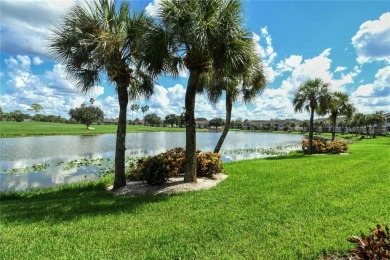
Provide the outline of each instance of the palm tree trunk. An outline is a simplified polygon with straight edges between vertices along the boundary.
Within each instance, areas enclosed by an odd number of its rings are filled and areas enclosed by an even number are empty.
[[[186,136],[186,156],[185,171],[184,182],[190,182],[197,183],[196,168],[196,135],[195,110],[195,101],[197,84],[200,73],[196,70],[190,70],[190,74],[186,91],[185,100],[185,114]]]
[[[214,150],[214,153],[219,153],[219,152],[226,137],[228,133],[230,126],[231,121],[232,103],[232,97],[230,92],[228,91],[226,91],[226,119],[224,129]]]
[[[127,84],[119,83],[117,84],[118,90],[118,96],[120,109],[117,130],[116,148],[115,157],[115,173],[113,190],[126,186],[125,169],[125,156],[126,126],[127,109],[128,101],[128,97]]]
[[[331,141],[334,141],[335,139],[336,124],[336,118],[334,118],[336,117],[332,118],[332,127],[333,125],[332,133],[332,137]]]
[[[310,120],[309,125],[309,139],[308,150],[308,154],[310,155],[312,154],[313,140],[313,128],[314,122],[313,124],[314,120],[314,108],[311,108]]]

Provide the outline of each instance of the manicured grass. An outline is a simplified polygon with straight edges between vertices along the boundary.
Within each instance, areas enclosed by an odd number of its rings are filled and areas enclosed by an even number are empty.
[[[50,123],[42,122],[0,122],[0,137],[15,137],[30,136],[53,135],[87,135],[108,134],[112,134],[116,133],[117,127],[116,125],[92,125],[93,129],[87,129],[85,125],[79,124]],[[185,128],[156,127],[134,125],[127,125],[127,133],[140,132],[155,132],[159,131],[172,132],[184,132]]]
[[[0,259],[203,259],[318,259],[322,256],[345,251],[354,246],[345,240],[353,234],[367,233],[369,228],[378,224],[390,224],[389,184],[390,180],[390,137],[363,140],[350,146],[350,155],[304,156],[298,153],[278,158],[243,161],[225,164],[225,170],[229,177],[213,189],[170,196],[114,196],[105,190],[106,184],[113,182],[109,177],[95,183],[80,183],[53,189],[1,195],[0,212]]]

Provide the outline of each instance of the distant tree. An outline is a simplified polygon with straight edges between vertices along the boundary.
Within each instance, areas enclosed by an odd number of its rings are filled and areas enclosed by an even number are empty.
[[[138,118],[136,118],[133,123],[135,124],[133,125],[141,125],[142,123],[142,121]]]
[[[241,129],[242,129],[243,125],[243,121],[242,118],[236,118],[238,119],[232,120],[231,124],[232,128]]]
[[[172,128],[175,123],[176,125],[178,120],[177,115],[173,114],[170,114],[166,116],[165,119],[165,123],[170,125]]]
[[[194,119],[197,121],[206,121],[207,119],[203,117],[199,117],[199,118]]]
[[[1,106],[0,107],[0,121],[4,120],[3,119],[4,113]]]
[[[141,107],[141,110],[143,114],[143,117],[145,117],[145,113],[149,110],[149,106],[147,105],[145,105]]]
[[[330,114],[330,119],[332,123],[332,141],[334,141],[335,137],[335,133],[337,118],[341,115],[347,116],[348,119],[351,118],[353,114],[356,110],[352,103],[349,102],[349,98],[347,94],[346,93],[338,92],[333,92],[330,96],[329,107],[327,112]]]
[[[19,110],[14,110],[12,113],[13,120],[17,122],[22,122],[24,118],[24,117],[23,113]]]
[[[321,79],[317,78],[306,81],[300,85],[296,93],[295,92],[293,103],[295,112],[300,112],[304,109],[310,113],[309,130],[309,135],[308,154],[312,154],[313,137],[314,115],[315,111],[319,114],[324,114],[327,109],[328,109],[330,97],[329,87],[329,83],[324,83]]]
[[[79,108],[71,109],[70,108],[69,114],[70,118],[74,120],[79,123],[85,124],[87,128],[94,122],[105,119],[104,118],[104,113],[99,107],[93,106],[87,106],[83,103]]]
[[[220,118],[213,118],[215,119],[211,119],[209,122],[209,126],[215,127],[216,129],[221,126],[223,126],[225,123],[224,119]]]
[[[34,103],[33,103],[30,108],[28,108],[29,111],[33,111],[37,114],[38,113],[42,110],[43,110],[43,108],[40,104]]]
[[[364,115],[361,113],[356,113],[353,117],[351,123],[352,127],[353,127],[357,128],[355,132],[356,136],[359,134],[361,134],[361,127],[364,126]]]
[[[152,113],[154,114],[149,114],[144,117],[144,121],[146,125],[147,124],[153,126],[160,126],[162,122],[161,118],[156,115],[158,114]]]
[[[363,115],[362,122],[363,120],[363,126],[365,126],[366,132],[366,136],[369,136],[370,134],[369,128],[370,124],[372,121],[371,117],[373,116],[371,115]]]
[[[131,105],[132,116],[134,119],[134,111],[136,111],[136,115],[137,117],[137,113],[140,107],[138,106],[140,105],[134,104]]]
[[[370,115],[368,120],[371,126],[371,134],[370,132],[371,137],[375,137],[377,133],[378,129],[380,129],[381,128],[383,123],[385,122],[385,118],[384,113],[383,111],[376,111],[374,114]],[[375,129],[374,127],[376,126],[376,131],[373,130]]]

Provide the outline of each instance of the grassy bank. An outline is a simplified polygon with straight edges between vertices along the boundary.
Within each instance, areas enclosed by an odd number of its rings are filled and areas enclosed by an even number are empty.
[[[87,129],[85,125],[79,124],[51,123],[41,122],[0,122],[0,138],[9,137],[38,136],[47,135],[89,135],[108,134],[112,134],[116,133],[117,127],[116,125],[94,125],[90,126],[95,129]],[[185,128],[156,127],[134,125],[127,125],[127,133],[142,132],[155,132],[159,131],[172,132],[184,132]]]
[[[321,256],[344,251],[352,247],[345,239],[362,231],[367,233],[369,227],[374,227],[377,223],[390,224],[389,184],[390,180],[390,137],[363,140],[350,146],[350,155],[303,156],[298,154],[278,158],[243,161],[225,164],[225,171],[230,177],[213,189],[171,196],[148,196],[134,197],[114,196],[104,189],[112,180],[106,179],[93,183],[81,183],[48,190],[42,190],[10,195],[2,194],[0,206],[0,259],[178,259],[317,259]]]

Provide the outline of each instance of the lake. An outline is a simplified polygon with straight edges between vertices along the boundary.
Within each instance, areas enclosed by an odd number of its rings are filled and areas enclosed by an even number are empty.
[[[13,138],[0,138],[1,145],[0,168],[0,191],[22,191],[34,188],[40,188],[75,182],[86,179],[91,180],[98,178],[102,167],[92,166],[69,167],[69,162],[75,162],[83,158],[94,161],[101,157],[100,164],[106,160],[113,159],[115,154],[115,145],[116,135],[99,135],[95,136],[56,136]],[[290,134],[280,134],[230,131],[223,145],[221,153],[224,162],[270,156],[266,149],[276,148],[279,152],[298,148],[303,136]],[[176,147],[185,147],[185,132],[148,132],[146,133],[135,133],[127,134],[126,143],[126,157],[139,157],[157,154]],[[221,133],[198,132],[197,137],[197,148],[202,151],[213,151]]]

